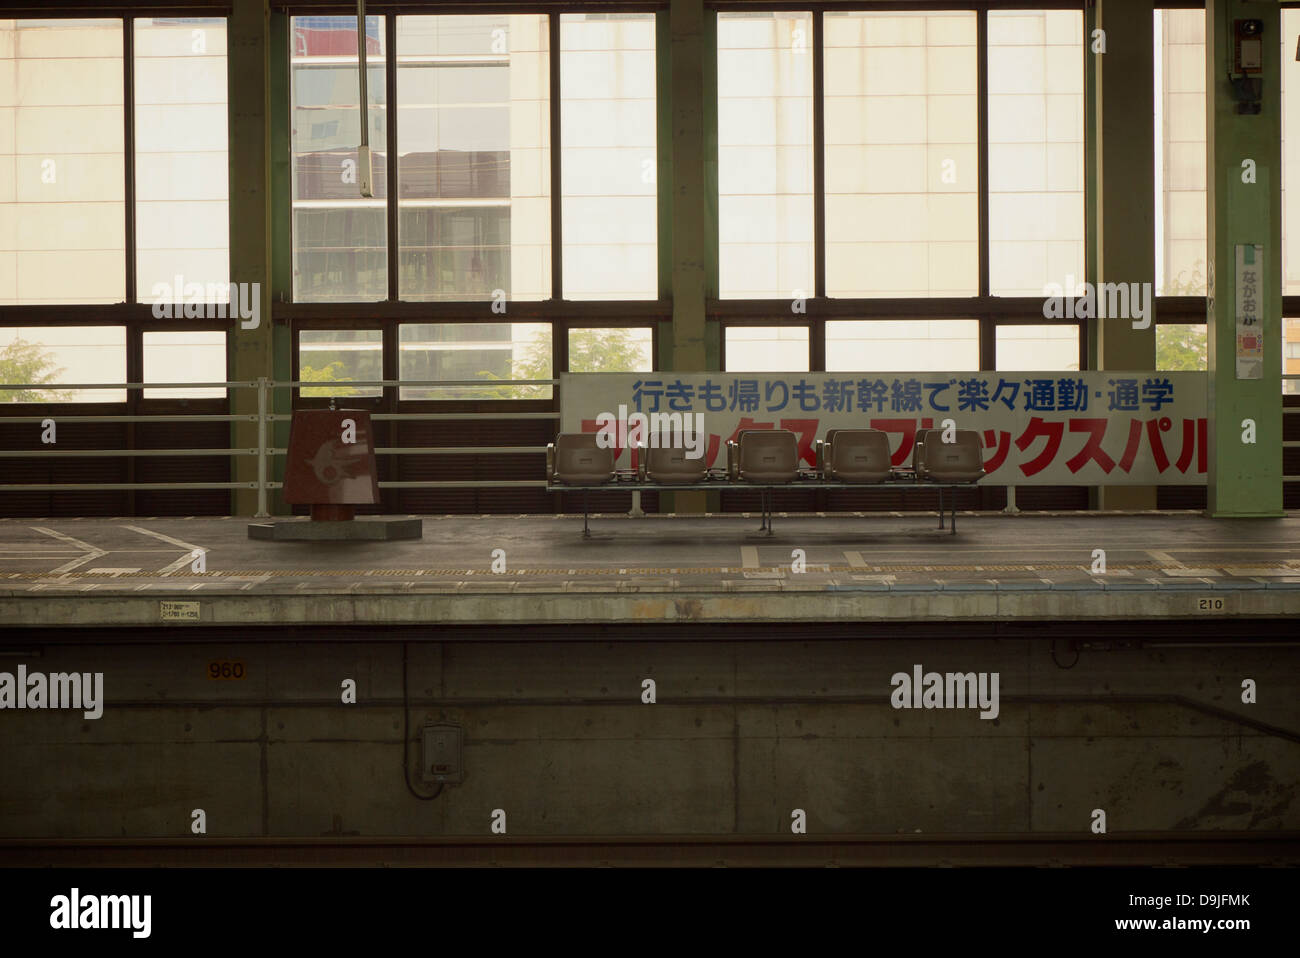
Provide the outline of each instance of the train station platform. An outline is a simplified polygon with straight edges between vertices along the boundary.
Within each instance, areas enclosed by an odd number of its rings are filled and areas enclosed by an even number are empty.
[[[426,516],[422,540],[389,543],[269,542],[248,539],[248,518],[0,519],[0,615],[10,627],[95,627],[338,625],[548,625],[634,622],[695,623],[1166,619],[1222,616],[1275,618],[1300,615],[1300,517],[1220,521],[1197,513],[1072,513],[960,513],[958,535],[939,529],[936,513],[776,514],[775,536],[760,534],[757,515],[592,517],[593,538],[581,538],[581,516]]]

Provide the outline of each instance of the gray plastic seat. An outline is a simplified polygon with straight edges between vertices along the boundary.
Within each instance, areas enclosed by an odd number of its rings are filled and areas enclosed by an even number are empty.
[[[738,468],[737,477],[740,481],[763,483],[778,483],[793,482],[798,476],[798,441],[794,432],[787,430],[748,430],[740,434],[736,459]]]
[[[598,485],[610,482],[615,476],[615,449],[598,447],[596,433],[570,433],[558,435],[555,443],[548,446],[548,469],[552,480],[569,485]]]
[[[640,451],[642,469],[646,478],[652,482],[668,484],[678,483],[687,484],[702,482],[705,478],[707,471],[706,457],[688,458],[686,448],[647,448]]]
[[[847,482],[884,482],[892,475],[889,437],[884,431],[873,429],[838,429],[830,431],[824,449],[825,456],[824,473],[827,478]]]
[[[921,450],[921,469],[917,476],[926,481],[941,483],[954,483],[975,482],[984,476],[982,448],[978,432],[971,430],[956,430],[950,443],[942,442],[940,430],[930,430]]]

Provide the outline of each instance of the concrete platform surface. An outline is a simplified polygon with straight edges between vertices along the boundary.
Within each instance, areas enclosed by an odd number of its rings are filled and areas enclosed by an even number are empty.
[[[581,516],[425,516],[423,540],[399,542],[250,542],[247,518],[0,519],[0,617],[9,626],[266,625],[280,623],[510,623],[617,622],[632,619],[701,622],[1062,618],[1272,617],[1300,615],[1300,517],[1228,520],[1189,513],[1110,515],[1090,513],[959,514],[957,536],[939,529],[936,513],[776,514],[773,537],[758,532],[758,515],[593,517],[593,538],[583,539]]]

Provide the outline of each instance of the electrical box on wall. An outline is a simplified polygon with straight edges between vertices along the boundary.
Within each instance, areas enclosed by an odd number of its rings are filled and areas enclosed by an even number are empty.
[[[462,752],[462,728],[451,724],[434,724],[425,726],[422,731],[422,779],[427,782],[459,784],[463,779]]]
[[[1261,113],[1263,58],[1263,21],[1258,19],[1238,19],[1233,22],[1233,55],[1229,79],[1234,98],[1237,102],[1236,113],[1246,115],[1257,115]]]

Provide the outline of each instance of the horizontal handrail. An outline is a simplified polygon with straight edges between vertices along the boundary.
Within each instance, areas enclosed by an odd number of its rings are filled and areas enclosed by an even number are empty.
[[[267,380],[267,388],[323,388],[331,386],[354,387],[476,387],[558,385],[559,379],[521,380],[476,380],[365,380],[283,381]],[[259,381],[230,381],[224,382],[140,383],[102,383],[84,384],[50,383],[0,384],[0,389],[46,391],[70,390],[119,389],[135,390],[142,389],[259,388]]]
[[[29,492],[74,491],[108,491],[153,490],[158,491],[212,489],[259,489],[259,481],[199,483],[186,482],[180,483],[74,483],[52,484],[22,484],[0,485],[0,491]],[[281,488],[283,483],[275,482],[268,482],[266,488]]]
[[[30,450],[0,451],[0,458],[22,458],[37,455],[42,457],[59,458],[112,457],[167,457],[257,455],[259,451],[257,447],[238,449],[166,449],[122,450],[103,449],[87,450],[46,450],[38,449]]]
[[[515,386],[559,386],[559,379],[523,380],[373,380],[310,382],[298,380],[276,381],[266,379],[206,383],[22,384],[0,383],[0,390],[191,389],[256,389],[257,413],[223,414],[0,416],[0,423],[45,425],[51,417],[58,423],[197,423],[236,422],[257,423],[258,445],[244,448],[180,449],[40,449],[0,451],[0,459],[154,458],[173,457],[250,456],[256,458],[258,479],[232,482],[0,484],[0,492],[218,490],[257,490],[258,499],[257,517],[267,517],[267,491],[282,488],[284,483],[270,480],[268,472],[270,457],[287,455],[287,449],[270,445],[267,424],[292,421],[293,413],[270,412],[270,392],[275,389],[342,387],[416,388],[421,389]],[[479,421],[516,420],[558,421],[561,413],[552,411],[451,412],[372,412],[372,421]],[[541,455],[547,447],[533,446],[491,446],[377,447],[375,455]],[[379,488],[410,489],[536,488],[560,491],[544,479],[520,480],[381,481]],[[618,483],[596,488],[637,493],[636,483]],[[1282,375],[1283,380],[1300,380],[1300,373]],[[1284,441],[1284,448],[1300,447],[1299,441]],[[716,482],[708,488],[719,489],[730,485]],[[1289,482],[1300,478],[1289,474],[1282,477]],[[743,483],[729,488],[745,488]]]

